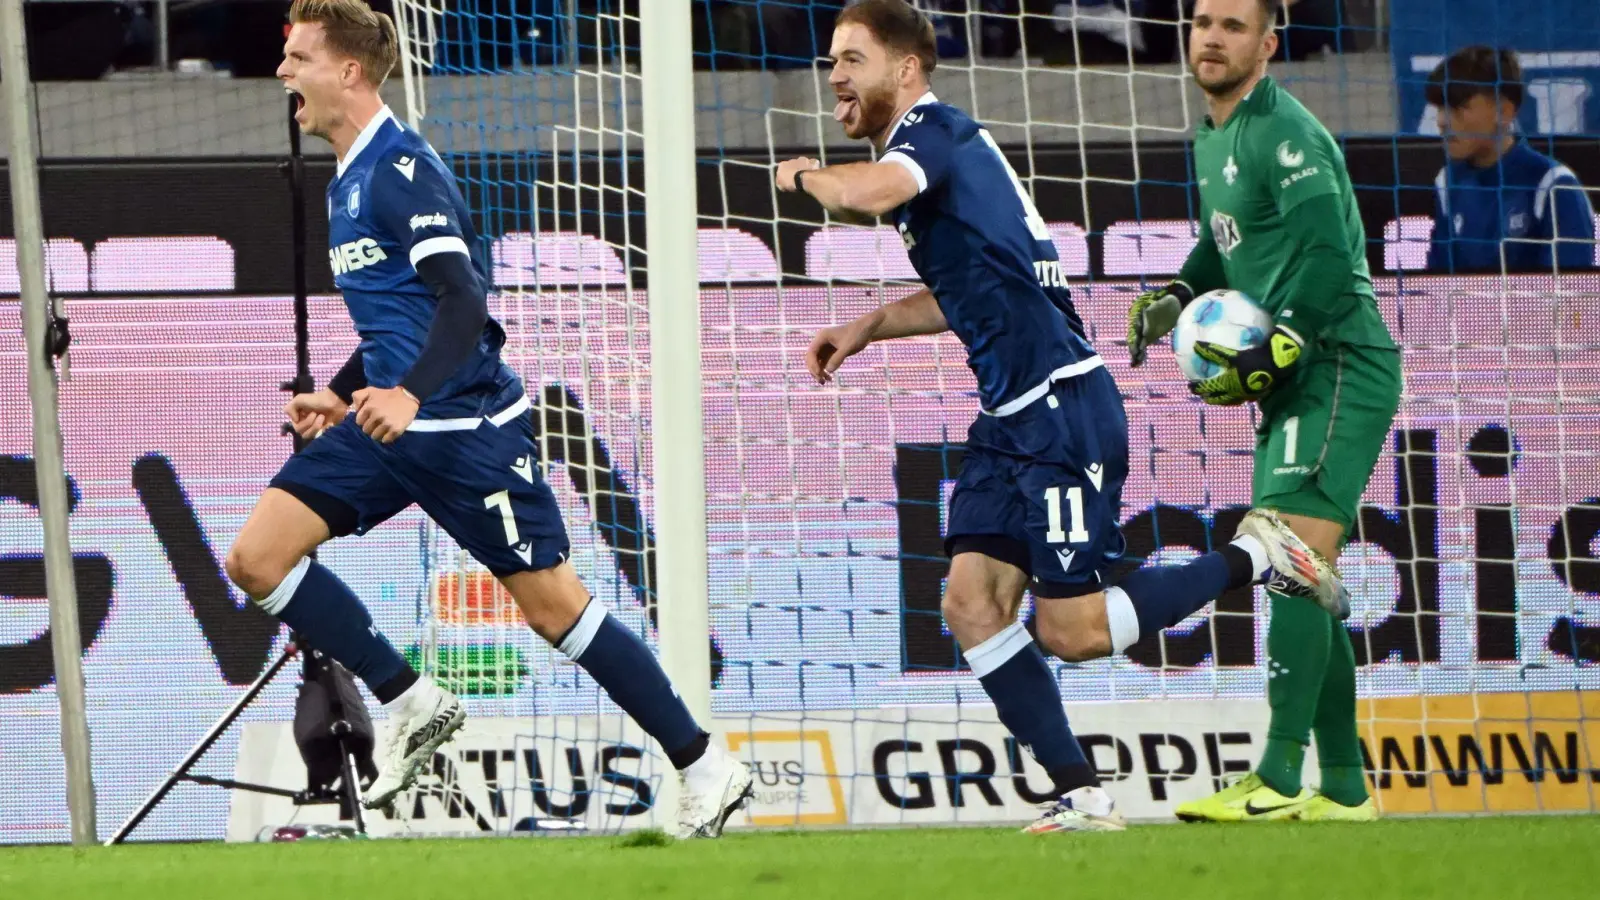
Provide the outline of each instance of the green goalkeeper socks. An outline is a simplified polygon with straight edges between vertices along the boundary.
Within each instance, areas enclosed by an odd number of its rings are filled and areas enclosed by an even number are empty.
[[[1268,663],[1267,691],[1271,714],[1266,746],[1257,773],[1267,785],[1286,797],[1294,797],[1302,788],[1302,763],[1316,713],[1330,651],[1330,615],[1308,600],[1269,592],[1271,615],[1267,641]],[[1351,713],[1353,734],[1353,695]]]
[[[1364,802],[1368,794],[1356,721],[1355,666],[1350,636],[1345,626],[1331,617],[1325,617],[1331,627],[1328,660],[1313,722],[1313,726],[1321,771],[1321,792],[1342,806],[1356,806]]]

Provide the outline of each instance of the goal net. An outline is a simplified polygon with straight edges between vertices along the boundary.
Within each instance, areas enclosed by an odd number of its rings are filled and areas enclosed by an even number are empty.
[[[720,740],[759,770],[757,801],[734,825],[941,823],[1021,820],[1050,793],[1045,775],[1005,732],[939,618],[945,505],[978,404],[962,346],[950,335],[877,344],[845,366],[837,387],[817,388],[803,372],[803,352],[812,332],[913,291],[917,279],[892,228],[849,227],[771,186],[771,165],[795,154],[836,162],[867,158],[832,122],[825,53],[838,2],[694,4],[699,264],[714,727]],[[1341,566],[1355,597],[1358,712],[1372,787],[1384,812],[1595,810],[1600,769],[1600,581],[1593,563],[1600,526],[1600,348],[1591,335],[1600,307],[1597,276],[1565,271],[1439,275],[1426,272],[1437,143],[1399,139],[1394,93],[1419,94],[1428,70],[1396,71],[1370,22],[1351,19],[1326,30],[1295,23],[1274,74],[1343,140],[1366,222],[1380,306],[1405,355],[1406,393]],[[657,304],[645,255],[637,4],[478,3],[401,3],[412,41],[405,74],[409,113],[455,168],[493,248],[496,314],[508,329],[507,355],[534,395],[543,469],[567,513],[575,566],[597,599],[655,643],[654,535],[674,519],[652,499],[662,477],[652,463],[649,318]],[[1196,239],[1194,179],[1187,142],[1206,110],[1180,59],[1175,2],[923,2],[936,21],[941,55],[934,90],[987,125],[1048,223],[1079,309],[1126,398],[1134,457],[1123,508],[1131,565],[1176,561],[1226,542],[1248,505],[1256,420],[1252,408],[1212,409],[1192,399],[1167,352],[1130,371],[1122,341],[1131,296],[1172,277]],[[471,697],[475,725],[448,751],[454,783],[496,831],[574,819],[595,830],[639,825],[670,767],[581,671],[530,634],[506,596],[442,534],[429,530],[421,659],[436,677]],[[1182,625],[1112,661],[1052,665],[1079,738],[1128,815],[1156,819],[1251,767],[1266,738],[1267,604],[1259,592],[1234,591]]]

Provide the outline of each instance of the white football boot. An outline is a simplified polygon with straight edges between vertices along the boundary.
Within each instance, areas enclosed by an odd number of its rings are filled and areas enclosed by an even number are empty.
[[[1096,786],[1088,786],[1075,789],[1045,807],[1040,817],[1023,829],[1024,833],[1039,834],[1067,831],[1121,831],[1126,829],[1126,820],[1116,811],[1115,802],[1103,788]]]
[[[713,743],[708,746],[704,756],[679,774],[680,784],[677,837],[683,839],[720,837],[728,819],[738,810],[746,806],[753,794],[753,776],[749,767]]]
[[[1235,536],[1249,535],[1257,539],[1266,551],[1271,570],[1267,575],[1265,583],[1269,590],[1310,600],[1341,620],[1347,619],[1351,612],[1350,595],[1332,564],[1311,548],[1300,538],[1271,510],[1253,509],[1242,519]]]
[[[435,752],[463,726],[465,715],[460,700],[428,679],[420,681],[404,696],[398,711],[392,712],[380,752],[381,770],[363,798],[363,805],[370,809],[384,808],[398,795],[412,786]]]

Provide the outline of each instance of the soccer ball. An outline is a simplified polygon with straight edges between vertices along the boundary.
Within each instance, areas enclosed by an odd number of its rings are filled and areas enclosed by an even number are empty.
[[[1199,382],[1223,372],[1222,367],[1203,358],[1193,351],[1195,342],[1200,340],[1238,350],[1250,348],[1264,343],[1273,326],[1272,317],[1245,294],[1234,290],[1221,289],[1209,292],[1195,299],[1183,310],[1172,333],[1172,346],[1179,368],[1190,382]]]

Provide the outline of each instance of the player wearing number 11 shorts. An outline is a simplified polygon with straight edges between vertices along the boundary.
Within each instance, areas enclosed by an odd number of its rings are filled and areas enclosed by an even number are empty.
[[[1252,504],[1256,510],[1272,510],[1323,558],[1335,561],[1351,531],[1363,492],[1389,433],[1402,388],[1399,355],[1377,308],[1365,254],[1365,238],[1345,162],[1335,140],[1305,108],[1264,73],[1276,46],[1277,0],[1199,0],[1193,16],[1189,58],[1197,83],[1207,92],[1210,115],[1196,135],[1194,157],[1203,218],[1199,242],[1172,286],[1139,297],[1131,309],[1128,340],[1133,366],[1142,363],[1147,346],[1171,330],[1183,305],[1198,294],[1224,287],[1244,292],[1273,314],[1277,325],[1264,345],[1243,352],[1197,345],[1197,352],[1226,369],[1192,389],[1208,403],[1226,405],[1255,401],[1261,414],[1255,450]],[[1356,722],[1354,657],[1348,632],[1339,619],[1270,589],[1267,694],[1272,713],[1264,754],[1254,773],[1211,797],[1178,806],[1179,818],[1194,821],[1273,819],[1371,820],[1377,813],[1366,788]],[[1314,733],[1321,772],[1320,790],[1309,790],[1301,782],[1303,755]]]
[[[1298,595],[1296,602],[1326,618],[1316,604],[1339,609],[1345,596],[1335,574],[1270,513],[1248,516],[1235,542],[1181,566],[1149,566],[1110,586],[1104,576],[1124,555],[1119,496],[1128,470],[1127,428],[1119,389],[1089,342],[1072,302],[1046,225],[990,134],[963,112],[936,99],[928,80],[937,60],[928,19],[902,0],[863,0],[846,8],[837,21],[830,50],[836,117],[849,137],[870,139],[879,160],[823,168],[806,157],[784,161],[774,173],[779,190],[805,192],[833,212],[856,217],[891,215],[926,288],[844,325],[823,329],[811,343],[807,365],[818,382],[830,381],[843,361],[874,341],[953,331],[967,348],[983,411],[971,428],[949,511],[946,549],[952,561],[941,613],[1004,724],[1050,775],[1056,796],[1028,831],[1120,830],[1124,823],[1068,725],[1059,690],[1038,645],[1017,617],[1025,589],[1034,595],[1039,643],[1065,660],[1101,657],[1178,622],[1231,587],[1269,580]]]

